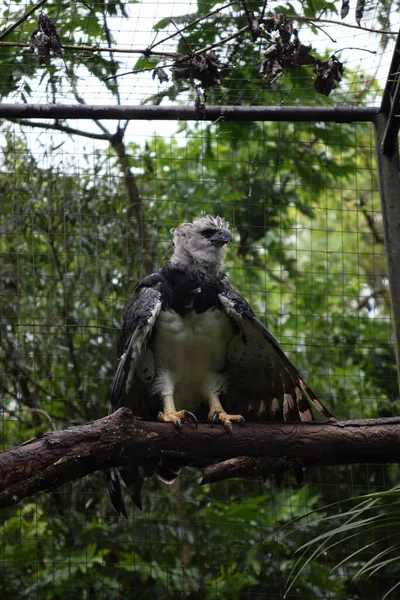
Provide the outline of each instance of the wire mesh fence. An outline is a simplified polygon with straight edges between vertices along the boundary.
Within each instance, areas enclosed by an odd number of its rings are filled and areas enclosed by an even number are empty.
[[[9,2],[1,20],[0,49],[4,69],[0,77],[0,94],[11,101],[45,103],[82,103],[161,104],[178,98],[191,102],[232,105],[272,105],[283,104],[317,106],[325,103],[324,95],[333,97],[335,104],[358,105],[366,95],[370,105],[380,106],[380,89],[385,83],[399,25],[398,13],[391,3],[370,4],[358,1],[355,7],[345,0],[342,4],[351,9],[345,17],[339,18],[339,3],[295,3],[287,5],[250,0],[245,3],[171,2],[159,1],[131,6],[119,1],[108,4],[89,2],[67,7],[58,3],[38,3],[32,7],[13,1]],[[319,73],[324,81],[314,88],[314,81]]]
[[[201,2],[149,2],[130,5],[118,0],[104,3],[8,2],[0,19],[0,92],[3,104],[43,103],[47,107],[98,105],[190,106],[199,122],[152,121],[116,121],[72,120],[61,114],[50,120],[42,111],[40,120],[2,113],[0,184],[1,450],[47,433],[101,418],[107,413],[110,387],[115,371],[122,310],[138,280],[162,266],[172,254],[170,229],[205,214],[221,215],[230,223],[233,239],[223,268],[232,284],[250,303],[257,317],[267,326],[324,404],[341,419],[385,417],[397,415],[398,386],[373,130],[371,123],[297,122],[231,122],[218,115],[213,123],[203,119],[209,105],[239,107],[379,108],[399,25],[396,3],[365,4],[327,3]],[[201,485],[201,470],[185,468],[171,487],[151,479],[144,486],[142,512],[128,503],[128,521],[117,516],[108,498],[102,472],[28,499],[1,511],[0,595],[2,599],[182,598],[378,600],[398,597],[398,499],[386,492],[398,483],[398,465],[374,465],[308,468],[301,483],[289,471],[280,485],[254,477]]]
[[[126,135],[130,169],[122,169],[117,151],[52,132],[23,129],[10,123],[5,127],[0,182],[1,191],[2,449],[50,431],[106,415],[110,384],[117,364],[116,349],[122,309],[136,280],[161,266],[171,253],[170,228],[204,214],[220,214],[230,222],[234,238],[224,267],[232,285],[248,299],[258,317],[265,322],[323,402],[342,419],[394,415],[397,385],[372,129],[368,124],[219,123],[201,124],[168,133],[169,124],[154,126],[154,136],[144,129]],[[317,522],[336,509],[326,508],[289,527],[288,522],[317,508],[364,493],[386,490],[397,482],[398,467],[356,466],[308,470],[301,486],[289,474],[280,488],[258,480],[235,480],[200,487],[201,472],[187,468],[172,487],[152,479],[145,487],[142,513],[129,505],[127,523],[114,514],[100,473],[2,511],[2,597],[37,598],[284,598],[291,570],[301,554],[294,553],[306,540],[340,521]],[[304,555],[301,573],[287,593],[287,598],[381,598],[397,580],[395,563],[369,578],[351,580],[361,565],[387,547],[394,530],[378,535],[365,529],[364,538],[350,537],[321,556]],[[365,551],[332,573],[333,566],[365,545]],[[141,192],[135,199],[130,191],[133,180]]]

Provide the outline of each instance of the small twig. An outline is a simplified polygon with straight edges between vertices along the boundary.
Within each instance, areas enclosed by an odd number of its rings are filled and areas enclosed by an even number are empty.
[[[88,3],[84,1],[86,0],[80,0],[88,10],[92,13],[94,12],[92,8],[87,4]]]
[[[49,422],[53,431],[57,431],[57,427],[54,421],[49,413],[43,409],[37,408],[28,408],[26,409],[28,412],[42,414]]]
[[[12,25],[6,29],[3,33],[0,34],[0,41],[4,39],[21,24],[26,20],[28,19],[31,14],[32,14],[48,1],[46,0],[40,0],[39,2],[30,9]]]
[[[259,22],[261,23],[263,21],[265,14],[265,13],[267,6],[267,0],[264,0],[263,6],[261,12]]]
[[[183,42],[184,42],[188,49],[188,54],[190,57],[193,56],[193,52],[190,46],[190,45],[182,34],[181,30],[180,30],[172,19],[170,19],[170,21],[177,31],[177,35],[180,35],[181,38]]]
[[[398,33],[392,31],[381,29],[383,30],[377,30],[369,28],[356,25],[349,24],[341,21],[332,20],[328,19],[315,19],[308,17],[299,16],[297,15],[285,14],[285,18],[296,20],[299,22],[312,23],[316,22],[323,23],[335,25],[339,25],[345,27],[354,29],[367,31],[372,33],[376,33],[390,35],[398,35]]]
[[[225,38],[221,40],[194,52],[193,55],[197,55],[202,54],[209,51],[214,48],[225,44],[227,42],[238,37],[244,33],[248,31],[248,26],[242,28],[236,32]]]
[[[198,23],[214,15],[231,6],[235,4],[235,0],[214,10],[201,17],[199,17],[174,33],[153,44],[149,47],[148,51],[150,51],[157,46],[177,36],[178,34],[183,32],[192,27]]]
[[[128,72],[121,73],[116,75],[112,75],[107,77],[101,77],[102,82],[103,81],[107,81],[111,79],[114,79],[132,74],[136,74],[147,71],[154,71],[155,68],[154,65],[151,67],[145,67],[140,69],[136,69]],[[173,63],[167,65],[163,65],[163,68],[168,68],[173,67]]]
[[[98,134],[81,130],[60,124],[58,121],[52,124],[41,122],[36,122],[26,119],[6,118],[10,121],[24,126],[40,128],[43,129],[60,131],[66,133],[70,135],[77,135],[88,138],[93,139],[110,141],[112,134]]]
[[[152,51],[149,53],[147,49],[119,48],[115,47],[97,46],[71,45],[62,45],[63,50],[69,50],[83,52],[88,52],[92,53],[99,52],[122,53],[129,54],[141,54],[149,56],[154,56],[176,58],[182,56],[177,53]],[[24,42],[0,42],[0,47],[24,47],[29,48],[31,44]]]
[[[248,23],[248,26],[251,33],[252,31],[252,14],[247,5],[246,0],[241,0],[241,5],[242,3],[243,7]]]
[[[319,26],[314,23],[311,25],[316,28],[326,35],[333,43],[337,43],[337,40],[336,40],[329,35],[323,28]]]
[[[355,50],[368,52],[372,54],[377,54],[377,52],[365,48],[353,47],[345,47],[335,51],[335,55],[336,54],[345,50]]]
[[[8,409],[5,407],[0,407],[0,410],[12,416],[16,416],[16,418],[18,418],[17,413],[20,412],[28,412],[34,414],[42,414],[50,423],[51,427],[53,431],[57,431],[57,427],[53,419],[49,413],[43,409],[37,408],[33,408],[25,407],[18,411]]]

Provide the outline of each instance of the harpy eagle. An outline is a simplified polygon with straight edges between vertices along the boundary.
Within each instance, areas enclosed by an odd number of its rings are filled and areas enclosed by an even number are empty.
[[[256,317],[245,299],[230,287],[227,277],[220,271],[232,236],[225,219],[208,215],[172,230],[174,250],[171,259],[158,271],[140,281],[124,311],[121,337],[118,348],[120,360],[113,382],[110,403],[110,413],[125,405],[143,419],[171,423],[180,428],[185,421],[197,424],[197,419],[207,420],[212,424],[221,423],[229,433],[233,424],[244,424],[245,420],[254,421],[313,421],[312,404],[328,420],[334,419],[308,386],[296,368],[286,356],[273,336]],[[162,462],[153,460],[121,469],[120,473],[135,503],[140,507],[140,493],[143,480],[156,474],[169,484],[175,479],[182,465],[179,460],[166,459]],[[107,474],[111,499],[118,513],[127,516],[117,473],[114,469]]]

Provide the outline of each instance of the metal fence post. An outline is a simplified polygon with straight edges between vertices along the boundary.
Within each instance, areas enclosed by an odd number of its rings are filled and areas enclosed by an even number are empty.
[[[384,239],[387,261],[393,320],[396,357],[398,370],[399,388],[400,386],[400,164],[398,143],[396,139],[386,153],[383,146],[383,139],[387,130],[388,117],[384,113],[380,113],[374,120],[376,139],[376,152],[383,223]]]

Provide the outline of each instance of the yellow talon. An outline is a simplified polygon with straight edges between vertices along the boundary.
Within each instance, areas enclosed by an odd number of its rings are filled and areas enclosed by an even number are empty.
[[[232,432],[232,423],[235,422],[241,425],[245,425],[245,418],[241,415],[232,415],[227,413],[223,410],[218,410],[210,411],[208,416],[208,420],[210,421],[212,426],[217,423],[223,424],[225,428],[228,432]]]
[[[209,404],[209,408],[208,419],[211,423],[212,427],[216,423],[220,423],[224,425],[225,429],[229,432],[232,432],[232,422],[235,422],[241,425],[245,425],[245,418],[241,415],[231,415],[225,412],[221,404],[217,395],[211,395],[208,400]]]
[[[196,428],[198,427],[198,422],[196,416],[192,413],[185,410],[175,411],[167,413],[159,412],[158,415],[158,421],[166,423],[173,423],[178,429],[182,429],[182,422],[188,421],[194,423]]]

